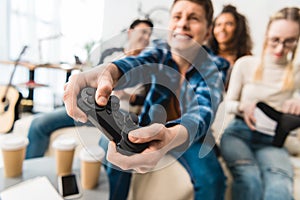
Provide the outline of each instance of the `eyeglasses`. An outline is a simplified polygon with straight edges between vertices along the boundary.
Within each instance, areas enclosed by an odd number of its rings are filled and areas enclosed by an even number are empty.
[[[292,49],[293,48],[297,45],[298,39],[294,38],[289,38],[282,41],[278,38],[277,37],[273,37],[268,39],[269,44],[272,48],[276,48],[279,44],[282,44],[284,48]]]

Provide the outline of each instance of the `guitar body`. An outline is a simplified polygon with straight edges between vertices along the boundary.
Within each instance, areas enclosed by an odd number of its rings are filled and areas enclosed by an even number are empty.
[[[20,92],[15,88],[13,86],[0,86],[0,133],[7,133],[11,131],[13,129],[14,123],[18,118],[19,120],[19,106],[22,96]],[[6,101],[4,102],[1,100],[4,98],[5,92],[7,87],[9,87],[7,91],[6,97]]]

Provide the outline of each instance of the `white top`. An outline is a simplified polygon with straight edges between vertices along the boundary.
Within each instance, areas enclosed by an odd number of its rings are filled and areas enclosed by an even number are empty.
[[[59,138],[54,141],[52,146],[56,149],[68,151],[69,150],[75,149],[75,148],[77,145],[77,143],[75,139],[73,138]]]
[[[12,134],[5,134],[7,135],[3,135],[0,139],[0,148],[4,150],[17,150],[27,146],[29,142],[28,138],[25,137]]]
[[[105,155],[104,149],[99,146],[91,146],[89,147],[85,147],[80,151],[80,155],[79,156],[82,161],[93,162],[101,162]]]
[[[225,104],[227,112],[237,114],[242,114],[238,112],[238,106],[242,103],[252,103],[262,101],[273,107],[279,111],[281,110],[283,102],[288,99],[294,98],[295,91],[300,89],[300,68],[298,64],[294,66],[295,70],[294,74],[295,86],[295,90],[282,90],[283,80],[286,64],[276,64],[272,62],[266,58],[265,63],[263,74],[262,81],[258,81],[254,82],[253,78],[255,70],[259,63],[259,58],[252,56],[246,56],[239,59],[235,64],[230,78],[230,82],[229,87],[227,92]]]
[[[268,117],[263,111],[256,107],[254,111],[254,116],[256,120],[255,126],[257,131],[258,131],[262,133],[266,134],[270,136],[275,136],[276,126],[277,128],[277,122],[274,120]]]

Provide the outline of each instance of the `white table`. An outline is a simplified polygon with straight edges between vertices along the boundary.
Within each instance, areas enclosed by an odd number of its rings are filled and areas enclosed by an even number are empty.
[[[51,157],[44,157],[40,158],[25,160],[23,164],[23,173],[20,177],[12,178],[8,178],[4,177],[3,166],[0,170],[0,191],[2,191],[10,186],[14,185],[23,181],[39,176],[46,176],[57,190],[57,178],[55,166],[55,158]],[[98,199],[105,200],[109,198],[109,185],[107,175],[102,165],[101,174],[99,178],[98,186],[91,190],[83,190],[83,196],[79,199],[86,200],[93,200]],[[74,173],[80,176],[80,163],[78,159],[74,159],[73,168]]]

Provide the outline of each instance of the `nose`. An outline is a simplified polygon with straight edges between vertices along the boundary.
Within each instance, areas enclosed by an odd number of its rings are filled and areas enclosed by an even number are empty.
[[[220,27],[222,31],[225,31],[226,29],[226,25],[225,24],[221,24],[221,27]]]
[[[217,28],[222,31],[226,30],[225,29],[225,25],[223,23],[219,23],[221,24],[216,25],[216,29]]]
[[[148,44],[151,36],[151,33],[144,33],[141,37],[141,39],[143,42]]]
[[[179,21],[178,19],[176,26],[177,24],[177,27],[184,29],[187,29],[189,27],[188,23],[188,19],[185,17],[181,17]]]
[[[144,36],[145,40],[149,40],[151,36],[151,33],[148,33],[144,34]]]
[[[280,43],[275,47],[275,51],[278,52],[283,52],[285,48],[283,43]]]

